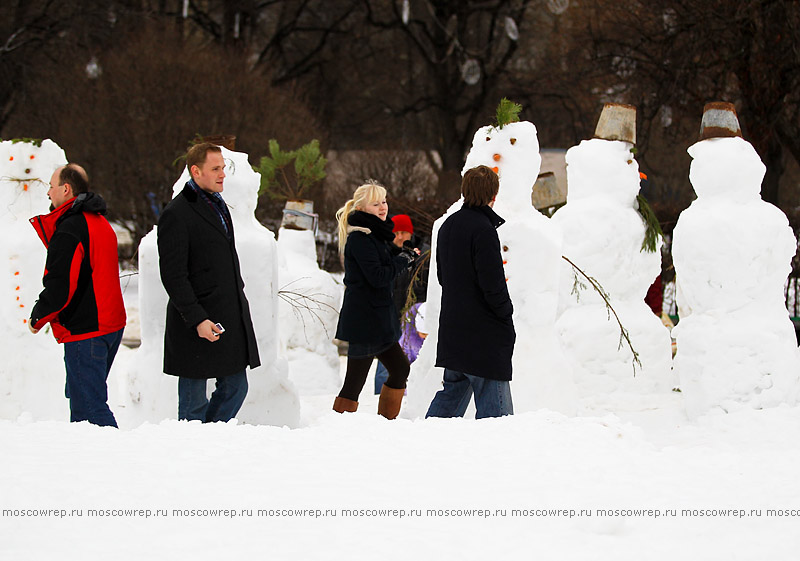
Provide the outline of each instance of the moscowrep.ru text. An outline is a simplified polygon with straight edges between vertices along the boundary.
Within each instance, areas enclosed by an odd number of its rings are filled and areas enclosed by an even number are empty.
[[[71,509],[59,508],[23,508],[1,509],[0,517],[7,518],[226,518],[330,518],[334,517],[349,518],[565,518],[585,518],[589,517],[606,518],[749,518],[756,517],[785,518],[800,517],[800,508],[780,508],[776,509],[752,508],[595,508],[591,509],[555,508],[381,508],[374,507],[362,508],[234,508],[230,507],[210,508],[139,508],[108,507],[96,509],[88,508]]]

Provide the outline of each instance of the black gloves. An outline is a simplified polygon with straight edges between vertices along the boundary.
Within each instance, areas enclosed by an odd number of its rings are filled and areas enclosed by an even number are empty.
[[[409,247],[404,246],[400,251],[397,256],[398,257],[405,260],[407,268],[411,268],[416,261],[418,257],[417,253],[413,249]]]

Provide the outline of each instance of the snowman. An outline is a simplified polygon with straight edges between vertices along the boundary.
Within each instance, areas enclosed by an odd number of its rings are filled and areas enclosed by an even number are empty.
[[[273,233],[260,224],[255,217],[260,177],[250,166],[247,155],[221,147],[226,164],[223,196],[230,210],[236,234],[236,246],[262,364],[248,373],[249,393],[237,417],[241,421],[256,424],[299,426],[299,400],[294,385],[289,381],[286,359],[279,358],[278,311],[278,271],[277,244]],[[128,375],[127,396],[132,422],[173,418],[177,415],[177,379],[163,374],[163,350],[166,310],[168,297],[160,281],[156,227],[141,242],[139,248],[139,300],[141,319],[142,343]],[[173,188],[173,196],[179,194],[190,177],[189,170],[185,169]]]
[[[534,208],[532,202],[532,188],[537,178],[541,163],[536,126],[532,123],[516,119],[519,105],[509,118],[502,118],[504,100],[498,108],[498,125],[481,127],[475,134],[462,173],[481,164],[491,168],[499,175],[499,190],[493,210],[506,221],[498,230],[509,291],[514,308],[513,320],[517,335],[512,362],[513,378],[511,383],[515,410],[517,413],[546,407],[567,414],[575,414],[576,404],[570,366],[561,348],[555,327],[561,266],[561,233],[548,219]],[[441,388],[442,369],[434,368],[441,294],[441,286],[432,279],[428,286],[426,320],[430,332],[412,369],[409,379],[408,412],[412,415],[423,415],[436,391]],[[463,197],[433,224],[430,278],[437,279],[435,254],[439,229],[446,219],[462,207]]]
[[[50,335],[35,337],[30,334],[27,324],[30,312],[41,291],[46,251],[29,222],[30,217],[47,213],[50,205],[47,195],[50,179],[54,171],[67,163],[64,151],[50,139],[40,143],[8,141],[0,142],[0,230],[5,241],[0,250],[0,273],[3,279],[2,300],[0,307],[0,320],[5,327],[2,343],[3,368],[0,372],[0,418],[14,419],[24,412],[29,413],[35,419],[62,420],[69,417],[68,401],[64,398],[64,383],[63,350]]]
[[[743,405],[758,408],[796,402],[800,385],[800,360],[793,326],[785,306],[783,289],[796,248],[796,240],[785,215],[778,208],[760,199],[760,186],[766,169],[752,145],[743,139],[734,107],[731,103],[706,104],[702,119],[700,140],[687,149],[692,159],[689,178],[698,197],[680,216],[674,231],[673,250],[680,320],[673,332],[677,345],[674,367],[678,374],[687,412],[694,417],[712,409],[728,410]]]
[[[644,248],[646,224],[637,210],[637,196],[640,188],[638,165],[632,153],[635,143],[635,107],[617,104],[605,104],[593,139],[585,140],[566,153],[568,187],[567,204],[556,212],[551,220],[563,230],[563,253],[580,269],[599,283],[629,336],[630,345],[621,336],[621,329],[601,296],[580,273],[565,261],[562,265],[558,325],[559,334],[574,370],[576,386],[582,398],[592,397],[592,403],[598,403],[597,395],[622,397],[632,392],[641,404],[641,393],[667,392],[674,386],[671,374],[671,342],[669,332],[644,301],[647,290],[661,272],[660,237],[654,247]],[[622,404],[615,400],[608,407],[617,410]],[[638,355],[635,372],[632,348]]]

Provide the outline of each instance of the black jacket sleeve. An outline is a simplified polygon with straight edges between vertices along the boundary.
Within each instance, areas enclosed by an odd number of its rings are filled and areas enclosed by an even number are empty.
[[[34,328],[39,329],[57,317],[58,313],[68,305],[76,289],[80,266],[84,256],[84,249],[78,237],[68,231],[57,231],[53,236],[48,246],[43,284],[44,288],[31,313],[31,322]]]

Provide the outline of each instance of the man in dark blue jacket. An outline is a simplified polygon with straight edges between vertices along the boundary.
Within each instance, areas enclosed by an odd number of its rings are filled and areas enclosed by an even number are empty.
[[[446,417],[463,416],[474,392],[477,418],[494,417],[513,414],[510,386],[515,332],[512,319],[513,307],[507,288],[499,239],[495,229],[505,222],[491,209],[499,189],[498,175],[485,165],[466,171],[462,181],[463,207],[445,221],[438,234],[436,255],[438,279],[442,287],[436,366],[445,367],[443,387],[434,398],[425,417]]]

